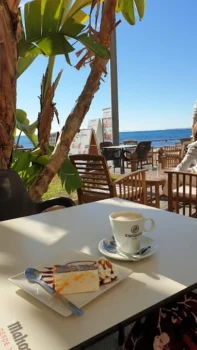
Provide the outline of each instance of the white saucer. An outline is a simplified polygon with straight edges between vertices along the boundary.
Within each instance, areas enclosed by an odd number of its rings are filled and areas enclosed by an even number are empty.
[[[143,235],[141,241],[140,249],[148,246],[152,246],[152,249],[149,249],[145,254],[138,258],[133,257],[131,256],[127,256],[122,253],[116,252],[118,253],[111,253],[104,248],[103,243],[104,239],[99,243],[98,248],[101,253],[105,256],[112,259],[126,261],[138,261],[142,259],[146,258],[152,255],[157,251],[158,247],[154,240],[148,237]]]

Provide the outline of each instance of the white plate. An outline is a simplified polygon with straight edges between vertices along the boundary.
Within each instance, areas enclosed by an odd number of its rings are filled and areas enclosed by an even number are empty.
[[[32,283],[28,282],[24,276],[24,272],[23,272],[8,279],[10,281],[31,295],[63,316],[67,317],[72,314],[69,308],[59,300],[52,296],[44,290],[41,286],[36,283]],[[68,295],[67,298],[76,305],[81,308],[87,304],[91,301],[110,289],[130,275],[132,272],[131,270],[114,264],[117,270],[118,274],[118,278],[114,281],[108,284],[101,286],[99,291],[83,293]],[[35,266],[39,270],[44,270],[45,266],[49,267],[55,264],[65,264],[68,262],[76,261],[93,260],[97,260],[90,255],[83,253],[79,251],[73,251],[71,252],[67,252],[62,256],[52,260],[47,263],[43,265]]]
[[[153,239],[143,235],[141,240],[140,249],[148,246],[152,246],[153,248],[148,250],[147,253],[136,259],[137,258],[127,256],[117,252],[118,253],[111,253],[104,248],[103,243],[104,239],[99,243],[98,248],[101,253],[105,256],[112,259],[124,261],[138,261],[142,259],[146,258],[154,254],[158,248],[158,246]]]

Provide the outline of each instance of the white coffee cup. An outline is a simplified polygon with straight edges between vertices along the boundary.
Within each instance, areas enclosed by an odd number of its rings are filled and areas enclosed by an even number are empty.
[[[113,233],[117,246],[119,250],[127,255],[132,255],[140,250],[140,244],[143,231],[144,232],[151,232],[155,227],[155,223],[153,219],[149,218],[144,218],[142,214],[136,212],[128,211],[123,212],[118,212],[112,213],[109,217]],[[146,221],[151,221],[151,227],[148,229],[144,226]]]

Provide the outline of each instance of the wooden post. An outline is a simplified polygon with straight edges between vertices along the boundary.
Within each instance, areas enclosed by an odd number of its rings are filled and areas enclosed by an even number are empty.
[[[115,145],[119,145],[119,117],[118,96],[118,92],[117,63],[116,39],[116,29],[114,29],[112,33],[112,38],[110,50],[111,57],[110,62],[110,66],[111,86],[111,100],[112,120],[112,126],[113,144]]]

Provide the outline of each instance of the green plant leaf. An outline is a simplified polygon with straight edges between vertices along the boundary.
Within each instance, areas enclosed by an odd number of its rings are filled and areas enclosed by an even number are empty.
[[[60,178],[63,186],[68,194],[69,194],[77,189],[81,187],[82,183],[81,184],[81,179],[76,169],[72,164],[69,159],[67,157],[58,173],[58,175]]]
[[[37,137],[35,134],[35,131],[38,125],[38,121],[36,121],[30,125],[27,117],[27,113],[24,111],[20,109],[17,109],[16,112],[16,122],[17,128],[23,132],[30,140],[33,144],[35,147],[38,142]]]
[[[120,8],[123,16],[130,25],[135,25],[135,18],[134,5],[133,0],[121,0]]]
[[[47,0],[45,7],[44,16],[43,15],[42,33],[44,37],[47,34],[53,33],[57,32],[60,24],[60,16],[62,13],[62,9],[64,2],[63,0]]]
[[[22,176],[23,181],[27,189],[32,185],[35,180],[36,177],[39,172],[42,168],[42,166],[38,164],[33,164],[33,165],[28,168],[28,169],[23,172],[21,176]]]
[[[21,151],[15,150],[12,152],[13,163],[20,157],[21,153]]]
[[[25,34],[26,32],[26,38],[23,34],[18,46],[19,57],[29,57],[29,56],[42,54],[48,56],[52,56],[64,54],[68,63],[71,64],[68,54],[74,50],[73,46],[69,44],[68,39],[71,38],[78,40],[90,50],[101,57],[108,59],[110,55],[108,50],[103,46],[94,40],[92,36],[85,34],[79,35],[85,27],[82,23],[88,19],[88,15],[80,9],[91,4],[91,0],[75,0],[70,9],[67,8],[71,5],[70,0],[68,0],[68,5],[65,0],[35,0],[25,5],[24,18],[23,25]],[[36,23],[37,29],[35,29],[34,16],[36,19]]]
[[[92,0],[75,0],[72,6],[68,12],[67,13],[66,17],[65,17],[66,19],[70,17],[73,17],[77,12],[78,14],[78,11],[87,6],[91,4],[92,2]]]
[[[38,147],[32,150],[31,153],[31,158],[33,156],[38,157],[40,155],[41,151],[40,147],[38,145]]]
[[[65,0],[63,1],[62,12],[60,20],[60,26],[62,26],[65,20],[67,14],[72,4],[72,0]]]
[[[103,58],[108,59],[110,58],[110,54],[109,50],[99,43],[93,39],[93,37],[85,33],[80,35],[75,38],[79,41],[89,49],[97,55]]]
[[[74,49],[65,38],[64,35],[54,34],[56,35],[50,36],[49,36],[36,42],[37,45],[40,50],[47,56],[54,56],[56,55],[68,53],[74,51]],[[34,51],[31,51],[31,55],[32,53]]]
[[[82,24],[88,20],[89,16],[89,15],[84,12],[85,11],[79,10],[71,17],[75,20],[75,21]]]
[[[18,49],[19,57],[27,57],[31,55],[36,56],[40,54],[44,54],[42,50],[37,47],[34,43],[29,42],[22,38],[19,42],[18,45]]]
[[[32,162],[43,166],[47,165],[49,161],[49,157],[48,155],[44,155],[40,156],[34,155],[31,153],[31,160]]]
[[[23,58],[25,57],[21,57],[18,59],[17,66],[17,78],[19,78],[22,73],[31,65],[37,56],[35,55],[36,56],[32,56],[34,55],[27,57]]]
[[[41,1],[41,21],[43,24],[43,18],[45,10],[46,4],[48,0],[35,0],[37,1]]]
[[[144,16],[146,5],[146,0],[134,0],[137,10],[137,11],[139,15],[139,16],[141,20]]]
[[[30,157],[30,152],[19,152],[18,156],[12,167],[12,169],[16,171],[18,173],[27,169],[28,169],[28,168],[30,164],[31,156]]]
[[[60,28],[60,33],[62,33],[67,36],[70,37],[75,38],[85,27],[86,26],[82,24],[77,22],[72,18],[68,18],[64,23],[61,29]]]
[[[53,84],[54,88],[55,91],[57,87],[61,78],[63,71],[62,69],[58,74]]]
[[[65,58],[67,63],[71,66],[72,66],[70,59],[69,54],[65,54]]]
[[[50,56],[48,60],[48,63],[46,72],[43,77],[41,87],[42,88],[41,99],[43,99],[45,97],[49,87],[50,86],[52,85],[52,78],[54,67],[55,60],[55,56]]]
[[[25,26],[26,40],[28,40],[28,41],[32,38],[40,37],[41,35],[41,1],[35,0],[37,1],[32,1],[25,4],[24,7],[24,14]]]
[[[117,13],[121,11],[121,0],[116,0],[116,6],[115,10]]]

